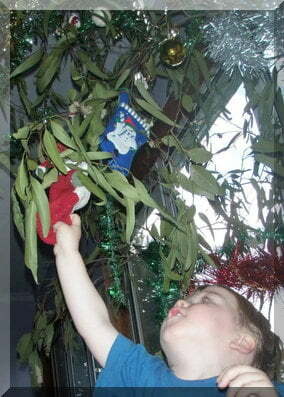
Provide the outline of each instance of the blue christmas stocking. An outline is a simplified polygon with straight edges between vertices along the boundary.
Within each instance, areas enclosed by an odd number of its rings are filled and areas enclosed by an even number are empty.
[[[138,148],[148,141],[150,125],[145,122],[129,105],[129,95],[125,92],[121,92],[119,96],[119,102],[115,113],[109,122],[100,140],[100,147],[102,151],[110,152],[114,154],[114,157],[107,163],[111,168],[119,171],[125,175],[128,175],[133,158]]]

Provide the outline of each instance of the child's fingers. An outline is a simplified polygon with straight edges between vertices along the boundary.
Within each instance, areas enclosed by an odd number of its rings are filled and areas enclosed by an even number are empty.
[[[260,371],[250,366],[240,365],[238,366],[234,366],[226,369],[221,373],[217,379],[217,381],[218,387],[223,388],[228,387],[232,381],[234,379],[238,376],[242,374],[247,372],[254,373],[259,373]]]
[[[53,228],[56,232],[58,229],[59,228],[63,225],[65,225],[65,223],[60,221],[59,221],[53,225]]]
[[[240,375],[238,375],[233,379],[230,381],[229,386],[230,387],[234,388],[251,387],[255,385],[258,385],[263,388],[264,378],[260,373],[252,372],[247,372]],[[268,386],[267,384],[266,382],[266,386]]]
[[[73,214],[71,215],[72,225],[76,226],[80,226],[81,224],[81,220],[79,215],[77,214]]]

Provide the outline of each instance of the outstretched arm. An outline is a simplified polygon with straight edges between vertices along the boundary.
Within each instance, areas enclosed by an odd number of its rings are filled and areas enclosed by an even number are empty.
[[[59,279],[62,287],[66,303],[72,317],[75,325],[79,333],[85,341],[89,349],[103,368],[104,367],[111,347],[118,333],[111,323],[107,309],[105,304],[89,278],[85,265],[79,252],[79,243],[81,235],[81,230],[80,217],[74,213],[72,216],[72,225],[68,225],[62,222],[58,222],[54,227],[56,234],[57,242],[54,247],[54,251]]]

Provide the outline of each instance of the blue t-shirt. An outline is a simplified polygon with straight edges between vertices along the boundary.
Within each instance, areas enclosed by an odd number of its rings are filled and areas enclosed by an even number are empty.
[[[139,388],[139,395],[152,396],[182,396],[186,397],[195,396],[225,397],[227,390],[220,390],[216,385],[216,377],[200,380],[184,380],[177,377],[174,374],[160,357],[154,356],[148,353],[143,345],[136,344],[119,333],[110,351],[105,367],[100,374],[95,388],[112,388],[117,391],[111,393],[111,395],[118,395],[117,388],[132,388],[132,394],[128,394],[130,390],[124,390],[121,395],[138,395],[137,391]],[[283,385],[277,386],[278,391],[282,393],[279,395],[284,397]],[[151,393],[149,388],[155,388],[155,392]],[[147,391],[142,392],[141,388],[147,388]]]
[[[203,380],[191,381],[187,380],[183,380],[175,376],[166,364],[160,357],[154,356],[148,353],[143,345],[136,344],[119,333],[110,351],[105,367],[99,376],[96,387],[184,387],[216,387],[216,377]]]
[[[106,390],[112,390],[111,396],[123,395],[124,396],[151,396],[158,397],[163,396],[200,397],[206,396],[215,397],[226,397],[226,390],[220,390],[216,385],[217,377],[199,380],[184,380],[177,377],[169,368],[161,358],[148,353],[143,345],[137,344],[120,334],[119,333],[110,350],[105,367],[100,374],[97,381],[95,395],[100,396],[101,394],[96,392]],[[280,397],[284,397],[284,385],[275,385]],[[123,389],[122,393],[115,388],[131,388],[127,390]]]

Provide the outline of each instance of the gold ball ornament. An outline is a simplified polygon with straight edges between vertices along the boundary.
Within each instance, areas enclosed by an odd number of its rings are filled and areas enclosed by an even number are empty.
[[[171,39],[166,39],[162,42],[160,44],[160,58],[163,63],[167,66],[173,67],[177,67],[181,65],[185,60],[187,55],[187,50],[183,42],[178,38],[169,38]]]

